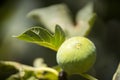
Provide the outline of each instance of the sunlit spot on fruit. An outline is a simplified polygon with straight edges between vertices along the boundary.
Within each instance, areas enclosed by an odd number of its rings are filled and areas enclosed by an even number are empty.
[[[80,43],[76,43],[75,47],[78,49],[81,49],[79,48],[83,45]]]

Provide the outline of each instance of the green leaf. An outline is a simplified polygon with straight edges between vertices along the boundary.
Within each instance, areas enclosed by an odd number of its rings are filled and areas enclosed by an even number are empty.
[[[27,72],[25,69],[24,74],[21,78],[23,80],[39,80],[35,75],[34,71],[27,70]]]
[[[53,74],[48,72],[48,74],[47,72],[44,76],[46,80],[58,80],[58,76],[57,76]]]
[[[64,32],[59,25],[56,25],[55,30],[55,34],[50,33],[50,31],[48,31],[48,30],[41,27],[34,27],[28,30],[19,36],[17,36],[17,38],[28,42],[35,43],[37,44],[51,49],[57,51],[60,46],[64,41],[65,40],[65,36]]]
[[[63,30],[62,31],[62,27],[61,29],[59,25],[56,25],[54,38],[54,42],[53,40],[54,45],[57,45],[55,46],[59,45],[59,46],[64,42],[65,38],[65,34]]]
[[[57,66],[53,66],[53,70],[54,69],[59,72],[63,71],[62,70],[62,69],[58,64]]]
[[[14,74],[12,75],[5,80],[21,80],[20,75],[18,74]]]
[[[120,62],[119,64],[117,70],[114,75],[112,80],[120,80]]]

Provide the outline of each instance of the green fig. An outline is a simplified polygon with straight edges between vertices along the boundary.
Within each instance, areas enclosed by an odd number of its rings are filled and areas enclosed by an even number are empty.
[[[96,49],[94,44],[93,43],[93,42],[88,39],[84,37],[73,37],[69,39],[64,42],[63,43],[58,50],[56,60],[57,58],[57,62],[61,68],[69,74],[81,74],[86,72],[92,67],[95,62],[96,58]]]

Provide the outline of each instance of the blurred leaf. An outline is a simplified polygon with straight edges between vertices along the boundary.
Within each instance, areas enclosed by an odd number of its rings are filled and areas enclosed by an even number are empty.
[[[22,77],[22,80],[38,80],[40,79],[36,77],[35,70],[29,71],[31,70],[24,70],[25,73],[24,74]],[[41,73],[41,75],[42,75],[42,74]]]
[[[114,75],[112,80],[120,80],[120,65],[119,63],[117,70]]]
[[[79,23],[80,20],[88,22],[91,18],[93,15],[93,4],[94,3],[90,2],[86,4],[83,8],[79,10],[76,17],[76,21],[78,21]]]
[[[56,66],[54,66],[53,69],[57,70],[59,72],[63,71],[62,70],[62,68],[58,65]]]
[[[45,64],[43,59],[42,58],[38,58],[34,60],[33,65],[35,67],[47,67],[47,64]]]
[[[67,35],[67,37],[78,36],[86,36],[90,31],[92,27],[94,22],[95,22],[96,15],[93,11],[93,2],[90,2],[81,9],[78,12],[76,16],[76,25],[73,24],[72,17],[71,17],[69,8],[64,4],[60,4],[54,5],[47,7],[39,9],[34,10],[29,13],[28,16],[29,17],[31,17],[37,20],[44,25],[50,30],[53,32],[54,28],[55,23],[56,24],[59,24],[66,33]],[[50,16],[48,15],[51,14]]]
[[[23,72],[20,72],[16,74],[11,75],[8,79],[7,77],[7,80],[40,80],[37,78],[36,77],[34,73],[34,71],[24,71],[26,72],[21,73]]]
[[[29,66],[15,62],[9,61],[1,61],[0,64],[0,80],[58,80],[58,73],[55,69],[48,67],[37,67],[39,68],[35,67]]]
[[[55,34],[50,33],[48,30],[40,27],[34,27],[28,30],[19,36],[17,36],[17,38],[28,42],[35,43],[42,46],[47,47],[56,51],[57,51],[60,46],[64,41],[65,40],[65,36],[64,31],[59,27],[61,26],[56,25],[55,30]]]
[[[10,62],[6,61],[8,62],[0,61],[0,77],[1,75],[0,80],[2,77],[2,80],[3,80],[10,76],[11,75],[16,73],[19,72],[19,68],[20,70],[19,65],[21,65],[14,62]]]
[[[21,80],[20,75],[18,74],[14,74],[12,75],[5,80]]]
[[[29,78],[24,80],[41,80],[36,78],[37,77],[32,76]]]
[[[41,80],[58,80],[58,76],[57,76],[54,74],[50,72],[46,71],[42,73],[36,73],[36,77]]]
[[[76,30],[77,31],[73,33],[73,35],[86,36],[88,34],[92,27],[95,21],[96,17],[96,15],[93,11],[93,3],[91,2],[87,4],[77,13],[76,20],[77,24],[75,28]]]
[[[46,7],[38,9],[33,10],[29,12],[27,16],[36,20],[43,24],[46,28],[53,32],[54,32],[55,26],[57,24],[61,26],[63,30],[68,32],[69,34],[69,29],[70,29],[74,26],[72,20],[70,13],[69,15],[70,11],[69,8],[64,4],[56,4],[54,5],[53,5]]]
[[[44,75],[46,80],[58,80],[58,76],[55,75],[48,72],[49,73],[47,73]]]
[[[46,70],[45,71],[41,69],[41,72],[39,67],[37,71],[36,68],[29,69],[25,69],[28,67],[24,68],[24,70],[16,74],[11,75],[7,80],[58,80],[58,76],[53,73]]]

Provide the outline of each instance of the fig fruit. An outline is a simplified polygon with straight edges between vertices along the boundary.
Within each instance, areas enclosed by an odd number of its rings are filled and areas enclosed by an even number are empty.
[[[56,60],[57,58],[57,62],[61,67],[61,68],[69,74],[79,74],[87,72],[93,65],[95,63],[96,57],[96,50],[95,46],[92,41],[91,42],[88,38],[82,37],[73,37],[68,39],[64,42],[63,43],[58,50]]]

